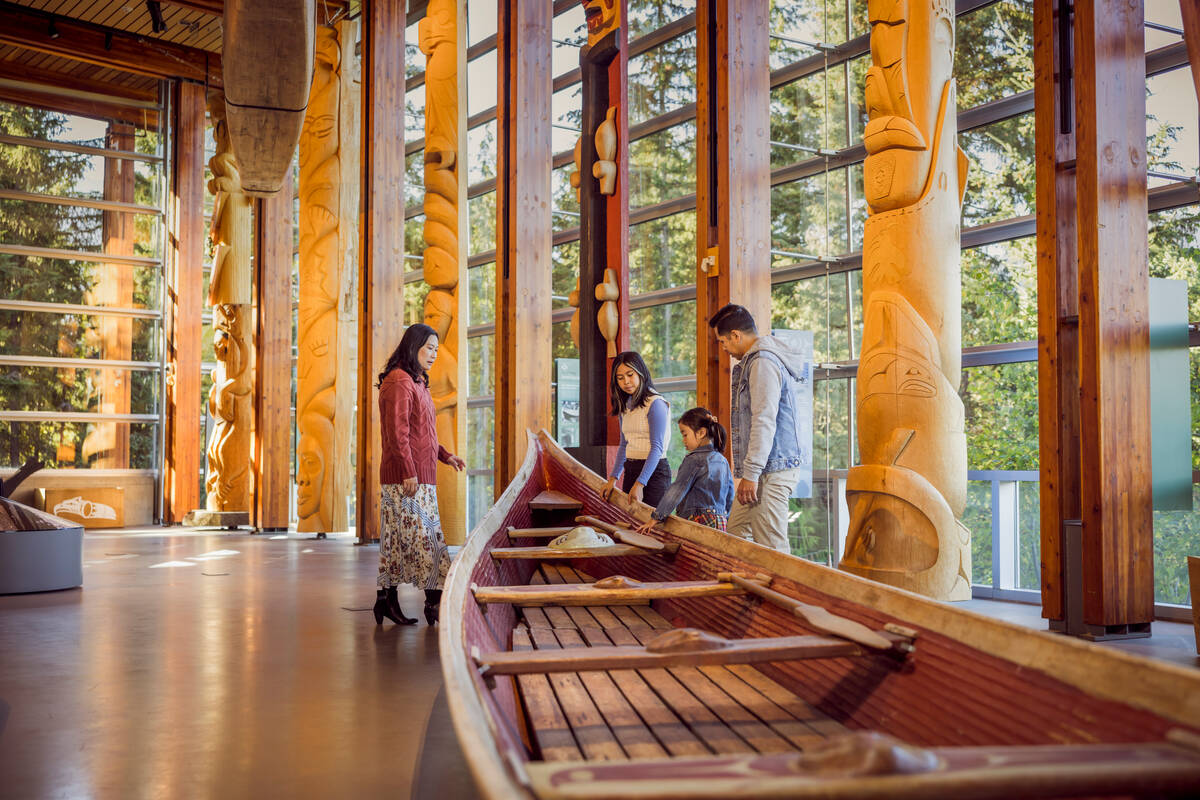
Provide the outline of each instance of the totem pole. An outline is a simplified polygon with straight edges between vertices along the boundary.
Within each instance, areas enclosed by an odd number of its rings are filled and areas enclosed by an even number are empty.
[[[208,99],[216,149],[208,164],[213,177],[207,186],[214,197],[210,234],[214,250],[207,302],[213,311],[213,344],[216,361],[207,405],[214,424],[207,448],[206,511],[239,514],[246,518],[208,519],[208,524],[236,525],[249,523],[253,388],[252,297],[251,257],[253,250],[251,198],[243,192],[239,164],[231,148],[224,95],[214,92]]]
[[[322,534],[347,528],[348,456],[348,426],[338,418],[342,405],[336,389],[339,361],[343,360],[345,343],[339,341],[338,306],[342,291],[343,268],[340,237],[342,164],[340,154],[339,118],[341,50],[336,29],[317,27],[312,87],[299,145],[299,186],[300,208],[298,342],[296,413],[299,431],[296,474],[299,531]]]
[[[864,190],[870,213],[864,230],[863,263],[864,331],[857,377],[857,424],[861,462],[848,475],[849,531],[841,569],[942,600],[963,600],[971,597],[969,533],[960,521],[966,500],[966,447],[963,404],[958,394],[961,364],[960,212],[968,163],[956,140],[956,109],[953,67],[955,7],[952,1],[869,0],[872,59],[865,90],[869,119],[865,134]]]
[[[466,261],[460,203],[465,196],[465,176],[459,172],[463,133],[460,127],[459,46],[459,0],[431,0],[418,26],[419,48],[426,56],[425,86],[424,225],[423,277],[430,289],[425,301],[424,321],[438,333],[440,348],[429,378],[435,408],[438,442],[448,450],[457,454],[465,439],[466,403],[460,403],[459,389],[466,387],[460,368],[465,317],[460,284],[465,275]],[[449,543],[463,543],[466,533],[466,476],[439,462],[437,474],[438,504],[444,535]]]
[[[589,37],[580,54],[583,98],[582,134],[576,146],[575,171],[570,181],[579,191],[581,230],[578,288],[571,296],[571,305],[576,308],[571,327],[580,353],[580,447],[570,449],[575,456],[596,471],[606,470],[611,447],[616,444],[619,433],[616,420],[608,416],[607,402],[609,359],[628,347],[628,252],[627,78],[628,62],[625,0],[583,0]]]

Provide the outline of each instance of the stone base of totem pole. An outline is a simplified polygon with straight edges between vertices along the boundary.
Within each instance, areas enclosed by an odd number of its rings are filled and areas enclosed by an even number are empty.
[[[183,525],[189,527],[234,529],[250,525],[249,511],[211,511],[200,509],[189,512],[184,518]]]
[[[1083,606],[1082,525],[1081,520],[1065,520],[1063,544],[1064,580],[1064,617],[1060,619],[1049,619],[1048,626],[1050,631],[1094,641],[1109,641],[1127,639],[1147,638],[1151,636],[1151,622],[1116,625],[1095,625],[1084,622]]]

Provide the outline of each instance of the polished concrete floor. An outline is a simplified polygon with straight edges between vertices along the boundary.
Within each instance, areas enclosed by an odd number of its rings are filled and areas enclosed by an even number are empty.
[[[0,598],[0,798],[374,798],[454,800],[476,796],[452,730],[442,690],[436,631],[427,627],[376,626],[370,613],[378,551],[344,538],[317,540],[297,535],[274,537],[155,529],[85,536],[85,589]],[[1155,622],[1155,637],[1112,645],[1143,655],[1199,667],[1189,625]],[[973,599],[965,608],[1045,630],[1037,607]],[[420,611],[422,595],[408,588],[400,595],[410,616]]]
[[[444,800],[475,795],[453,734],[441,687],[436,628],[376,626],[371,615],[378,550],[354,545],[351,540],[177,532],[86,536],[83,590],[0,597],[0,798],[414,797]],[[422,596],[410,589],[401,591],[402,607],[416,617]]]

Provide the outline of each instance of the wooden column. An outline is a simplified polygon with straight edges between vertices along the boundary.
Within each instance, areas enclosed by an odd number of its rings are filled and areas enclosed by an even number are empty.
[[[1153,616],[1153,527],[1150,468],[1148,288],[1143,5],[1140,1],[1080,0],[1072,4],[1047,0],[1035,4],[1039,287],[1039,387],[1042,487],[1042,610],[1053,628],[1088,636],[1145,635]],[[1076,525],[1082,526],[1077,546],[1067,533]]]
[[[293,185],[290,172],[277,195],[257,201],[257,246],[255,342],[256,366],[255,397],[255,428],[253,458],[255,485],[252,523],[258,530],[284,530],[288,529],[290,487],[289,472],[292,422],[290,414],[292,367],[291,361],[292,345]]]
[[[526,430],[551,427],[551,180],[551,4],[540,0],[502,0],[498,4],[498,56],[499,62],[498,115],[499,131],[497,197],[497,275],[495,409],[495,491],[498,497],[518,469],[527,447]]]
[[[362,63],[362,173],[363,201],[362,205],[359,327],[356,501],[357,533],[360,544],[379,539],[379,467],[381,451],[376,379],[400,338],[403,326],[404,184],[404,147],[397,143],[398,131],[403,131],[405,78],[404,70],[405,4],[399,0],[375,0],[364,4]]]
[[[1181,14],[1185,40],[1194,83],[1198,97],[1200,97],[1200,5],[1193,0],[1180,0]]]
[[[768,0],[697,0],[698,65],[697,110],[697,403],[713,412],[727,426],[730,418],[730,358],[721,351],[707,319],[728,302],[743,305],[751,311],[761,333],[771,328],[770,236]]]
[[[206,93],[204,85],[180,81],[173,86],[174,145],[169,218],[167,299],[164,311],[167,346],[167,387],[164,399],[166,413],[163,477],[163,521],[168,524],[181,521],[186,513],[199,506],[201,435],[200,359],[201,341],[202,281],[204,245],[204,144]]]

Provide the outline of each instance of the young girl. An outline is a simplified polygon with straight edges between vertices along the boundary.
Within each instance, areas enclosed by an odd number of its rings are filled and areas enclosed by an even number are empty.
[[[639,353],[628,351],[618,354],[614,359],[610,381],[611,414],[620,418],[621,436],[615,464],[601,495],[608,500],[617,479],[624,474],[622,489],[634,500],[656,506],[671,480],[670,468],[665,456],[669,441],[669,404],[655,389],[647,366]]]
[[[678,421],[679,431],[688,453],[680,464],[678,475],[652,513],[652,519],[639,528],[639,532],[647,532],[678,508],[678,516],[725,532],[733,497],[733,485],[730,467],[722,452],[726,442],[726,431],[714,416],[704,408],[696,407],[684,413]]]

